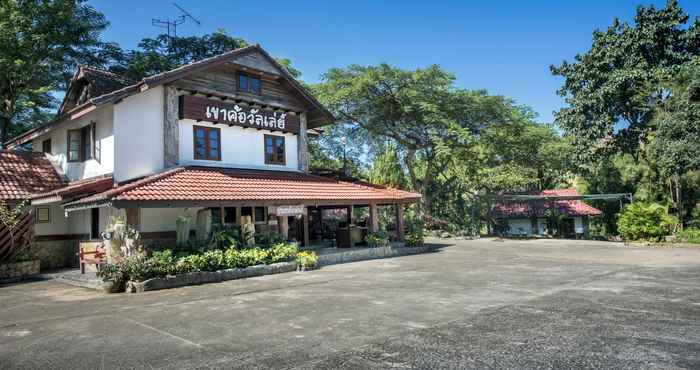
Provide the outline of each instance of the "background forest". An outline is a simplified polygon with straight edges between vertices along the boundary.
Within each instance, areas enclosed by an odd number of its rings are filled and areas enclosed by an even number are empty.
[[[332,170],[377,183],[418,191],[424,198],[412,214],[430,228],[475,235],[490,223],[489,212],[494,195],[575,186],[582,194],[631,193],[637,205],[656,204],[657,208],[676,217],[672,226],[700,227],[700,20],[691,18],[672,0],[663,8],[639,6],[633,21],[615,20],[607,29],[594,31],[590,50],[549,68],[564,81],[558,92],[567,105],[555,114],[555,122],[541,124],[531,108],[517,104],[513,98],[488,94],[487,90],[468,90],[457,87],[454,75],[437,65],[407,71],[388,64],[334,68],[324,73],[320,83],[308,86],[339,120],[311,140],[312,168]],[[2,1],[0,5],[0,134],[2,141],[51,120],[76,64],[87,64],[107,69],[135,80],[249,44],[222,31],[199,37],[170,37],[166,35],[143,39],[134,51],[101,40],[101,34],[109,25],[105,17],[83,1]],[[602,202],[593,204],[605,212],[594,229],[601,235],[617,235],[620,202]],[[288,59],[278,59],[293,75],[304,78]]]

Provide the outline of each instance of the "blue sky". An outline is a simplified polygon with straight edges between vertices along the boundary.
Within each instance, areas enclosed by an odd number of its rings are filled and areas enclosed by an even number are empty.
[[[563,106],[563,101],[555,94],[562,81],[549,73],[549,65],[572,59],[578,53],[586,51],[590,45],[592,31],[597,28],[606,28],[615,17],[630,21],[638,4],[664,5],[665,1],[594,0],[578,1],[537,0],[483,1],[344,1],[306,1],[176,0],[179,4],[202,21],[202,27],[190,22],[177,28],[181,36],[206,34],[222,28],[230,34],[261,45],[273,55],[291,59],[295,67],[303,72],[302,80],[316,83],[325,70],[352,64],[375,64],[384,62],[404,68],[414,68],[437,64],[456,75],[458,86],[471,89],[483,89],[515,99],[518,103],[531,106],[539,115],[538,121],[551,122],[553,111]],[[173,18],[180,14],[171,1],[151,0],[92,0],[91,4],[105,15],[112,25],[104,34],[104,40],[115,41],[125,48],[134,48],[141,38],[153,36],[162,30],[151,26],[151,18]],[[680,0],[680,4],[692,17],[700,15],[700,1]]]

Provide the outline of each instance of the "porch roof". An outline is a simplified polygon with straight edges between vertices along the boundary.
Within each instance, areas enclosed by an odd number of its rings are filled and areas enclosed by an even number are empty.
[[[46,192],[34,194],[29,197],[33,205],[56,203],[70,201],[105,191],[113,187],[114,183],[112,173],[71,182],[68,185]]]
[[[545,190],[532,196],[533,200],[529,201],[511,202],[503,202],[497,203],[492,211],[493,217],[506,219],[538,217],[545,217],[549,209],[554,210],[563,215],[571,217],[580,216],[599,216],[603,212],[577,199],[566,199],[568,197],[578,197],[579,195],[575,189],[553,189]],[[558,196],[564,199],[558,200]]]
[[[26,199],[32,194],[38,192],[45,192],[60,187],[65,184],[50,162],[43,153],[27,151],[0,150],[0,200],[5,201],[20,201]]]
[[[228,204],[240,204],[251,203],[265,205],[301,204],[316,205],[332,204],[407,203],[415,202],[422,198],[419,194],[358,181],[343,181],[299,172],[189,166],[173,168],[64,205],[67,210],[94,207],[107,202],[118,208],[141,207],[210,206]]]

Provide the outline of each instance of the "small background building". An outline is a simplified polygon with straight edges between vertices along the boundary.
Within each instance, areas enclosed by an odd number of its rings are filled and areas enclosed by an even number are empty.
[[[504,235],[517,236],[555,235],[570,238],[580,238],[587,237],[589,226],[589,218],[601,215],[601,211],[585,203],[579,199],[572,199],[580,196],[576,189],[555,189],[529,195],[527,200],[522,200],[514,196],[513,200],[503,200],[496,204],[491,213],[496,222],[496,230]]]

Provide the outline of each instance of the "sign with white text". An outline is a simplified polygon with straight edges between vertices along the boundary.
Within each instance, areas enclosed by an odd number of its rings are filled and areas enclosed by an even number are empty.
[[[224,101],[194,96],[184,95],[179,97],[179,119],[191,119],[216,123],[226,124],[230,126],[237,126],[287,132],[298,133],[299,129],[299,116],[293,114],[240,104],[230,103]]]
[[[276,215],[279,216],[292,216],[301,215],[305,213],[305,209],[304,205],[287,205],[283,206],[278,206],[276,211]]]

